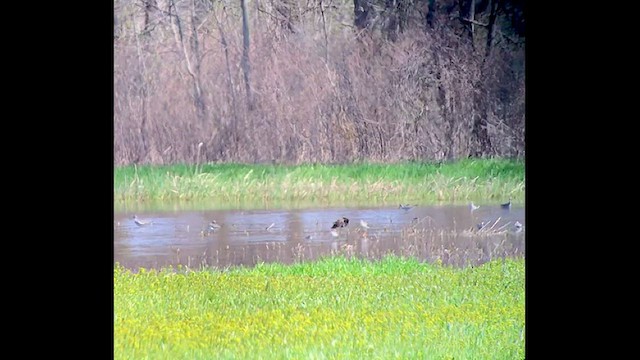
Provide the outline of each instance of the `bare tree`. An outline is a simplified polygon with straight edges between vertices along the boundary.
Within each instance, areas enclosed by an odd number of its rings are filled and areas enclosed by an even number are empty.
[[[197,0],[189,0],[187,4],[178,5],[175,0],[166,0],[167,12],[169,17],[175,40],[178,47],[181,51],[186,64],[186,69],[191,79],[193,90],[193,102],[196,112],[197,119],[204,122],[207,118],[206,109],[202,87],[201,78],[201,62],[202,58],[198,38],[196,8]]]
[[[436,0],[427,0],[428,4],[426,16],[426,22],[429,28],[433,29],[434,25],[435,25],[436,11],[437,6],[436,5]]]
[[[354,0],[354,24],[356,28],[361,30],[366,28],[370,26],[375,15],[375,11],[373,5],[372,0]]]
[[[137,158],[135,162],[149,162],[155,164],[161,164],[163,160],[157,148],[156,143],[150,135],[153,124],[152,116],[149,113],[149,84],[146,80],[148,76],[148,72],[145,60],[146,49],[150,40],[148,36],[149,32],[149,14],[153,8],[145,3],[145,6],[138,12],[132,22],[138,66],[138,72],[134,80],[139,93],[140,103],[140,117],[141,121],[138,130],[142,145],[142,151]],[[137,27],[142,25],[142,29]]]
[[[228,94],[231,100],[232,110],[233,143],[236,153],[238,150],[239,136],[238,125],[240,120],[236,97],[236,93],[231,69],[232,67],[229,52],[229,46],[223,24],[213,10],[212,14],[216,23],[220,36],[220,41],[225,57],[225,66],[227,78]]]
[[[271,4],[278,14],[278,21],[280,26],[285,29],[292,33],[296,32],[295,28],[297,24],[298,20],[297,5],[295,0],[271,0]]]
[[[249,110],[254,110],[254,105],[253,96],[251,87],[250,76],[251,68],[249,55],[250,45],[250,35],[248,15],[248,9],[246,5],[246,0],[241,0],[242,20],[243,46],[241,65],[243,70],[245,87],[246,91],[247,106]]]
[[[500,0],[489,0],[490,4],[490,11],[489,20],[487,26],[487,32],[486,45],[485,58],[490,58],[493,45],[493,41],[495,34],[495,29],[498,12],[499,7],[498,6]]]
[[[464,0],[464,12],[459,11],[460,0],[357,0],[347,4],[331,0],[262,0],[252,13],[247,2],[198,0],[117,0],[114,9],[114,85],[114,159],[117,164],[226,161],[247,162],[329,163],[356,161],[436,161],[472,156],[520,156],[524,154],[524,18],[522,0]],[[292,8],[292,33],[282,14],[273,7],[278,1]],[[473,51],[465,27],[473,20],[473,38],[478,51]],[[475,10],[469,15],[472,2]]]

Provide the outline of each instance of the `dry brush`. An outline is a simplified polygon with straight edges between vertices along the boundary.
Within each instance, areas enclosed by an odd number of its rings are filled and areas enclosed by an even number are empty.
[[[437,25],[426,28],[404,24],[404,30],[391,37],[373,27],[364,29],[354,26],[354,2],[276,0],[246,1],[251,42],[244,42],[241,1],[116,0],[114,13],[114,164],[149,163],[157,164],[211,162],[342,163],[356,161],[380,162],[449,160],[477,156],[524,157],[524,46],[497,29],[492,36],[496,45],[489,54],[470,45],[444,17]],[[243,65],[243,46],[249,43],[250,79]]]

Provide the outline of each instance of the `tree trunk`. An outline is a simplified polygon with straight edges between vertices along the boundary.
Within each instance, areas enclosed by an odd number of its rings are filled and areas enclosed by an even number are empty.
[[[187,69],[192,81],[194,107],[196,111],[197,118],[201,121],[205,121],[207,117],[206,112],[206,108],[201,84],[200,73],[200,65],[201,59],[196,27],[195,0],[192,0],[187,21],[190,34],[189,42],[185,41],[185,34],[184,30],[178,9],[174,0],[169,0],[167,4],[170,21],[175,40],[178,47],[182,52],[185,60]]]
[[[434,25],[435,25],[436,7],[436,0],[428,0],[428,10],[426,16],[426,21],[428,26],[433,29]]]
[[[141,39],[146,42],[146,37],[142,37],[142,33],[139,33],[134,20],[134,34],[136,42],[137,59],[139,68],[138,79],[139,94],[141,101],[141,107],[140,111],[141,121],[138,131],[142,144],[142,154],[137,155],[137,162],[146,162],[145,159],[147,159],[153,164],[162,164],[163,160],[158,151],[150,133],[149,129],[153,128],[150,118],[148,106],[149,96],[147,71],[143,55],[143,46],[145,47],[146,43],[141,44]]]
[[[248,16],[248,12],[246,4],[246,0],[241,0],[242,19],[243,39],[243,50],[241,62],[241,66],[244,74],[244,79],[246,92],[247,102],[247,106],[249,110],[254,110],[254,105],[253,96],[250,83],[250,70],[251,72],[249,55],[250,41],[250,36]]]
[[[485,58],[490,59],[493,45],[493,41],[495,30],[495,22],[497,17],[498,7],[498,0],[490,0],[490,14],[489,21],[487,27],[487,36],[486,47]]]
[[[326,22],[324,9],[322,0],[319,0],[320,11],[321,13],[323,25],[323,31],[325,43],[324,49],[324,53],[325,61],[328,62],[328,37],[326,27]]]
[[[480,157],[491,153],[492,146],[488,132],[488,124],[487,120],[488,114],[487,107],[488,107],[486,95],[487,92],[486,87],[483,82],[485,72],[483,68],[479,82],[475,85],[474,100],[473,127],[471,136],[474,147],[473,156]]]
[[[468,9],[465,9],[465,0],[460,0],[460,18],[462,22],[472,47],[474,48],[475,14],[475,0],[469,0]]]

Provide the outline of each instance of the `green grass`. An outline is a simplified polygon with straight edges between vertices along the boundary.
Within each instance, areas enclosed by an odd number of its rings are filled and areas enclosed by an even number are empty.
[[[297,202],[319,204],[367,203],[371,204],[407,202],[422,203],[449,201],[472,201],[493,200],[506,201],[510,197],[516,201],[524,201],[525,183],[525,171],[524,160],[487,159],[469,159],[452,163],[434,164],[417,163],[391,164],[311,165],[288,166],[275,165],[211,164],[204,165],[134,166],[116,168],[114,172],[114,198],[116,202],[182,200],[204,200],[221,203],[244,203],[277,204],[281,202]]]
[[[523,359],[525,346],[525,259],[496,260],[477,267],[456,268],[395,257],[374,261],[329,257],[318,262],[289,265],[262,264],[250,269],[188,271],[184,269],[131,272],[116,264],[114,275],[114,359],[319,359],[406,358],[438,359]]]

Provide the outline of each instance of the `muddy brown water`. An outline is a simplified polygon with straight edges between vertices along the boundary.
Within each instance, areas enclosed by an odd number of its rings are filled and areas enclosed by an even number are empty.
[[[129,269],[175,267],[180,265],[195,269],[206,267],[224,268],[236,266],[252,266],[258,263],[278,262],[287,264],[313,260],[332,255],[377,259],[389,254],[416,258],[421,261],[433,262],[437,261],[454,266],[477,265],[496,258],[525,257],[525,207],[515,204],[509,209],[503,209],[497,204],[481,204],[480,208],[473,211],[466,205],[417,206],[407,211],[394,206],[382,207],[282,209],[266,210],[210,210],[140,211],[135,213],[125,210],[114,213],[114,261]],[[332,223],[343,215],[350,220],[346,227],[331,231]],[[213,232],[207,231],[207,226],[212,219],[222,226]],[[140,226],[135,223],[133,215],[152,224]],[[362,227],[361,220],[367,223],[368,228]]]

